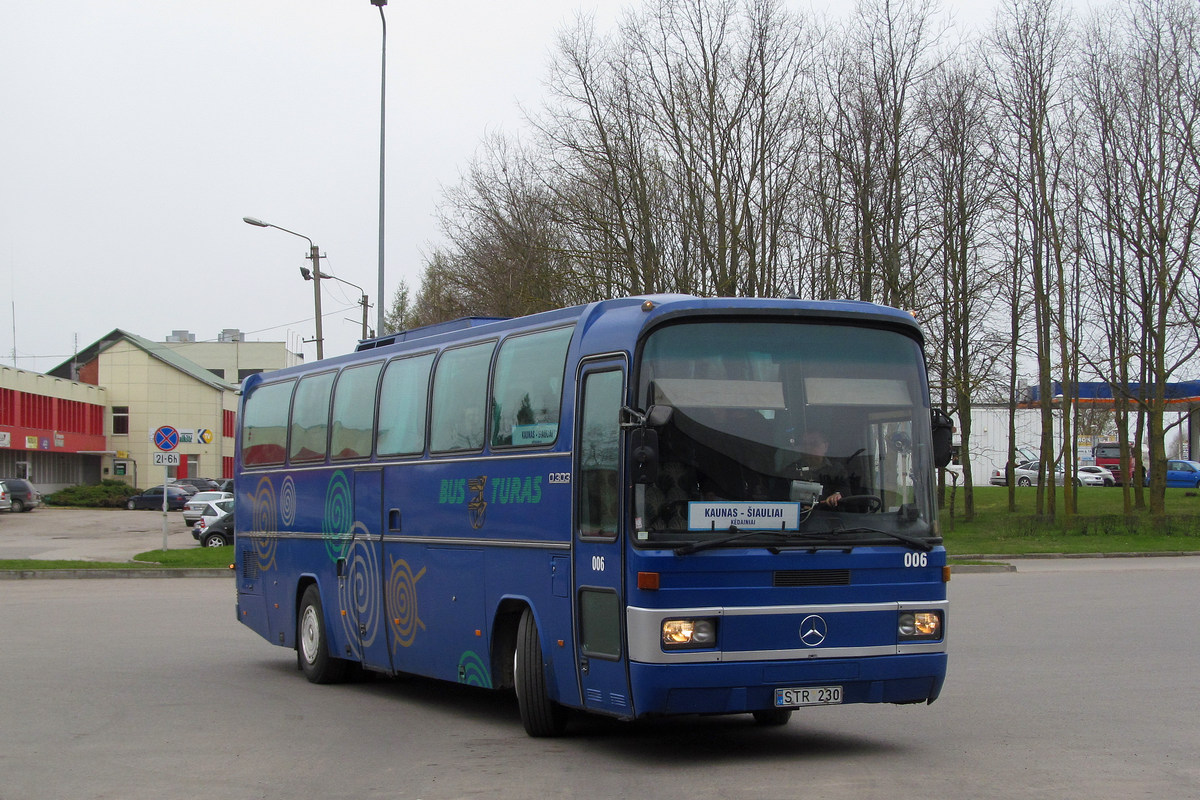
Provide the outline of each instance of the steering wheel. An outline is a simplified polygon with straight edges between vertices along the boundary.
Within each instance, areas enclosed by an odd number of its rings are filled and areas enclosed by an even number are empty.
[[[852,495],[842,496],[838,502],[837,508],[841,508],[843,505],[860,506],[863,513],[873,513],[882,511],[883,506],[883,502],[881,497],[874,495],[863,494],[861,495]]]

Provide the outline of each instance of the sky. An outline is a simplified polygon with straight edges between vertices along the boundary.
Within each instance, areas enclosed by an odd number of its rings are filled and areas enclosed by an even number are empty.
[[[314,290],[299,272],[309,265],[307,241],[279,230],[246,225],[242,217],[254,217],[310,238],[322,251],[321,271],[363,288],[373,307],[377,299],[381,38],[380,14],[369,0],[208,0],[192,3],[108,0],[6,1],[0,9],[0,362],[44,373],[117,327],[157,342],[182,329],[207,342],[227,328],[240,329],[249,341],[282,341],[314,360]],[[456,185],[487,134],[522,132],[522,108],[538,108],[556,33],[580,14],[593,15],[599,32],[611,31],[624,10],[641,6],[625,0],[466,0],[420,3],[394,1],[387,8],[385,309],[402,280],[419,288],[423,257],[440,242],[436,213],[444,188]],[[325,357],[351,351],[362,330],[358,290],[334,281],[322,281]],[[987,0],[954,0],[946,5],[976,16]]]

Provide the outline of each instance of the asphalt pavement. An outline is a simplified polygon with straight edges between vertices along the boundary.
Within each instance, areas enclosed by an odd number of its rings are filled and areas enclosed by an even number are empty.
[[[53,508],[43,506],[24,513],[0,512],[0,559],[71,560],[97,562],[127,562],[140,553],[163,548],[163,512],[142,510]],[[182,512],[167,512],[167,549],[185,549],[199,546],[184,522]]]

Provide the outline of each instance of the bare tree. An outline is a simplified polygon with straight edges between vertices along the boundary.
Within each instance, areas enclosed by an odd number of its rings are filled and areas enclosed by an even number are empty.
[[[974,517],[974,481],[971,465],[971,415],[974,397],[984,382],[990,379],[999,354],[995,336],[985,322],[996,291],[995,277],[981,265],[981,254],[987,243],[986,226],[994,211],[996,180],[990,110],[978,65],[964,58],[941,65],[923,89],[924,124],[929,133],[925,173],[927,184],[928,205],[938,222],[928,238],[935,247],[942,281],[942,380],[959,421],[964,487],[964,511],[967,521]]]
[[[1053,517],[1056,511],[1053,463],[1057,462],[1054,429],[1054,366],[1056,342],[1062,341],[1063,324],[1055,325],[1054,303],[1061,300],[1066,243],[1063,231],[1061,182],[1064,147],[1057,134],[1068,124],[1068,95],[1066,83],[1070,40],[1069,28],[1059,0],[1008,0],[999,13],[991,35],[991,52],[995,99],[1008,131],[1007,152],[1010,172],[1017,172],[1020,161],[1028,180],[1018,185],[1013,212],[1027,240],[1042,415],[1041,468],[1038,485],[1037,513]],[[1072,512],[1072,484],[1067,481],[1068,512]]]
[[[1107,11],[1106,24],[1118,31],[1118,37],[1106,38],[1095,23],[1091,28],[1089,59],[1083,76],[1092,115],[1097,161],[1119,192],[1112,193],[1098,218],[1104,222],[1098,251],[1116,259],[1124,277],[1130,315],[1140,326],[1139,335],[1119,338],[1111,352],[1134,345],[1141,372],[1140,390],[1132,399],[1144,413],[1150,458],[1150,511],[1155,518],[1164,515],[1166,385],[1200,349],[1197,331],[1199,304],[1196,253],[1200,222],[1200,9],[1186,0],[1130,0]]]

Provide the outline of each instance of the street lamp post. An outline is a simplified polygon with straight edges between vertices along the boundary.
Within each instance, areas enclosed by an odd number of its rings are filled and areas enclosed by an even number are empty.
[[[384,334],[384,300],[385,295],[384,274],[384,250],[385,148],[386,72],[386,41],[387,35],[386,20],[383,7],[387,4],[387,0],[370,0],[371,4],[378,7],[382,26],[381,89],[379,179],[378,258],[377,309],[377,321],[376,330],[380,335]]]
[[[320,279],[325,276],[320,273],[319,266],[320,253],[318,248],[308,236],[250,217],[244,217],[243,221],[248,224],[259,227],[268,228],[274,228],[304,239],[309,243],[311,253],[308,257],[313,263],[314,296],[315,314],[315,332],[316,356],[317,360],[323,360],[323,342]]]
[[[348,285],[358,290],[360,294],[360,298],[359,303],[362,307],[362,332],[361,339],[365,339],[370,338],[368,319],[369,298],[363,289],[358,285],[334,275],[324,273],[314,276],[310,270],[305,267],[301,267],[300,270],[302,275],[305,280],[331,279]]]

